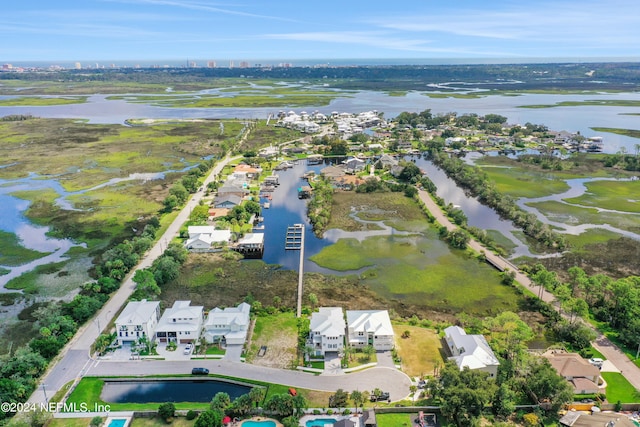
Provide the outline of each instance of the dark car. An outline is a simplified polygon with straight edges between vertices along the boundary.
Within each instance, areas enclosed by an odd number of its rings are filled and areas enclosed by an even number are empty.
[[[371,394],[370,399],[371,402],[384,401],[388,401],[390,398],[390,394],[387,392],[383,392],[378,396]]]
[[[195,367],[197,368],[193,368],[191,374],[194,375],[207,375],[209,374],[209,370],[205,368],[201,368]]]

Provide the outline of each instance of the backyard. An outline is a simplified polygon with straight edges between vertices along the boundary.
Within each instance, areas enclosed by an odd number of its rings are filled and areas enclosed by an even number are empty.
[[[393,326],[395,335],[396,351],[401,360],[402,370],[411,377],[421,377],[434,375],[437,369],[443,367],[446,359],[445,350],[442,345],[442,341],[437,333],[434,329],[395,323]]]

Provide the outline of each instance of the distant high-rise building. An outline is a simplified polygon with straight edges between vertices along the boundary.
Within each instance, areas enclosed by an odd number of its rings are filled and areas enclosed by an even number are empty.
[[[194,61],[190,61],[189,64],[189,68],[195,68],[197,67],[197,63]]]
[[[234,62],[235,61],[231,60],[229,62],[229,68],[234,68]]]
[[[75,69],[82,69],[81,63],[80,62],[76,62],[75,65]]]
[[[208,61],[207,63],[207,67],[210,68],[216,68],[217,66],[216,61]]]
[[[2,67],[3,70],[9,70],[13,69],[13,65],[11,64],[3,64]]]
[[[239,65],[240,68],[247,68],[249,67],[249,63],[246,61],[241,61]]]

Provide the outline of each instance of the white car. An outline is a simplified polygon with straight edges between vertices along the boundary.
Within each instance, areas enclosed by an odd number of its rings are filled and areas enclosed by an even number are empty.
[[[184,350],[184,354],[187,355],[189,355],[190,354],[192,350],[192,346],[191,344],[187,344]]]
[[[593,365],[594,366],[601,368],[603,364],[603,359],[599,358],[591,358],[590,360],[589,358],[589,363]]]

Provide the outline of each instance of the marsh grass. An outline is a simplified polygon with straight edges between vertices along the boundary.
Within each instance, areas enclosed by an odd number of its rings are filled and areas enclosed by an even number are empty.
[[[0,100],[0,106],[44,106],[65,105],[86,103],[88,97],[84,96],[85,97],[19,97]]]
[[[632,215],[621,213],[602,211],[595,208],[582,207],[555,201],[528,203],[527,205],[536,208],[548,218],[560,222],[570,225],[585,224],[609,224],[619,229],[637,232],[640,228],[640,215]]]
[[[587,192],[581,196],[574,198],[564,199],[568,203],[634,213],[640,213],[640,181],[594,181],[585,183]]]
[[[0,230],[0,265],[11,266],[16,266],[24,264],[40,258],[48,254],[34,250],[28,249],[21,245],[21,240],[14,234]]]

